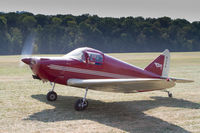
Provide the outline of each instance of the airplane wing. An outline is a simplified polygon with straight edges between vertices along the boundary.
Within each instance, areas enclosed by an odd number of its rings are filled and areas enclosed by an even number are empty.
[[[128,93],[139,92],[157,90],[164,89],[173,87],[174,85],[175,87],[175,82],[171,80],[162,79],[144,78],[137,78],[133,79],[70,79],[67,81],[67,85],[81,88],[85,88],[87,87],[90,89],[101,91],[114,92],[119,92]]]

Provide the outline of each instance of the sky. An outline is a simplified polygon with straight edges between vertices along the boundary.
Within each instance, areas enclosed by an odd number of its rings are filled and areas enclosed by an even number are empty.
[[[97,15],[101,17],[124,17],[131,16],[136,17],[141,16],[147,18],[151,17],[152,18],[156,18],[165,16],[170,17],[173,19],[180,18],[186,19],[191,22],[196,21],[200,21],[200,0],[0,0],[0,12],[6,12],[27,11],[36,14],[54,15],[59,14],[65,14],[80,15],[88,13],[91,15]]]

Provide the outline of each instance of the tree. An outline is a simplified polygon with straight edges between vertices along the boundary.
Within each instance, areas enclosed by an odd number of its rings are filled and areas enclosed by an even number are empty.
[[[172,51],[200,51],[200,23],[199,21],[191,23],[184,19],[177,19],[173,20],[168,17],[154,18],[132,17],[123,17],[119,18],[105,17],[99,17],[95,15],[84,14],[79,16],[74,16],[70,14],[66,15],[56,15],[48,16],[40,14],[38,16],[28,12],[19,12],[13,13],[0,13],[0,54],[20,54],[24,43],[29,35],[35,35],[35,49],[37,49],[39,53],[66,53],[78,47],[87,46],[99,49],[105,52],[126,52],[159,51],[163,51],[166,47]]]
[[[55,25],[60,25],[62,23],[62,19],[61,19],[57,17],[53,17],[52,19],[52,23]]]
[[[32,28],[36,25],[37,21],[36,20],[33,16],[25,16],[22,21],[24,25],[24,26]]]
[[[10,46],[11,44],[10,49],[10,53],[14,53],[15,54],[20,53],[23,46],[23,37],[21,31],[17,28],[11,28],[10,31]]]
[[[4,31],[6,29],[7,25],[7,20],[4,16],[0,16],[0,31]]]

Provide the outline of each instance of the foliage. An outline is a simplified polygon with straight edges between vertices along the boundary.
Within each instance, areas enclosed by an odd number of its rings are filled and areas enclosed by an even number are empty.
[[[60,54],[66,53],[78,47],[86,46],[96,48],[105,52],[130,52],[161,51],[167,48],[172,51],[200,51],[200,22],[195,22],[191,23],[184,19],[177,19],[173,20],[168,17],[164,17],[156,19],[155,18],[131,17],[114,18],[108,17],[101,18],[96,15],[92,16],[88,14],[84,14],[79,16],[65,15],[46,16],[40,14],[36,15],[26,12],[19,12],[15,13],[0,13],[0,54],[20,54],[25,41],[31,34],[35,33],[35,52],[45,54],[55,53]]]

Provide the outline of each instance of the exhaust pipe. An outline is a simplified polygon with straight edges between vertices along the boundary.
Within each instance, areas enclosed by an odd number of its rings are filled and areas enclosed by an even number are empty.
[[[41,78],[40,77],[36,75],[32,75],[33,79],[36,79],[41,80]]]

